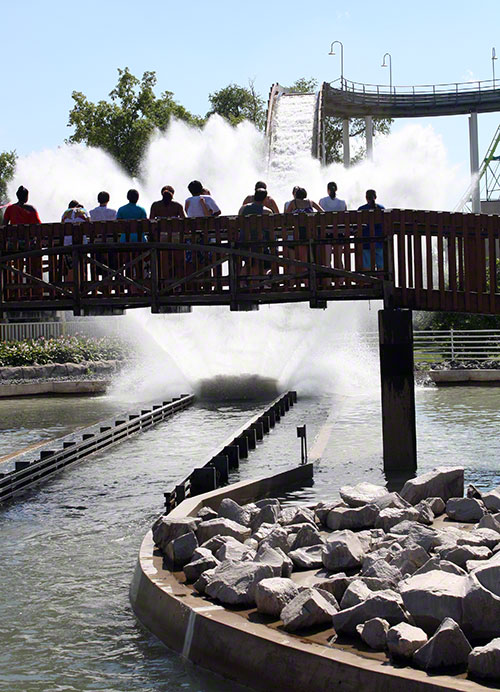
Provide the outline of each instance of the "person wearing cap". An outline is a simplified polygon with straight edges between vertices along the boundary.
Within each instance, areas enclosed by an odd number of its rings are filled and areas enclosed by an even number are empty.
[[[29,192],[26,188],[21,185],[16,192],[17,202],[10,205],[5,209],[3,222],[5,225],[30,224],[40,224],[41,222],[37,210],[31,205],[27,204]]]

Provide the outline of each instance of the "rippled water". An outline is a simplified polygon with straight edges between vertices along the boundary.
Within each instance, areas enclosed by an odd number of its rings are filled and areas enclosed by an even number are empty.
[[[0,692],[61,692],[99,690],[109,692],[186,690],[200,692],[235,690],[236,686],[196,669],[165,648],[135,622],[128,600],[128,589],[142,538],[162,508],[164,494],[259,407],[228,405],[218,408],[199,404],[163,424],[64,473],[40,489],[0,512],[2,600],[0,604]],[[322,429],[326,445],[323,459],[316,466],[314,486],[290,495],[290,499],[330,498],[340,485],[361,480],[384,482],[381,466],[380,406],[377,397],[332,397],[302,399],[233,476],[235,480],[288,468],[299,461],[300,449],[294,426],[307,423],[310,450],[316,435]],[[461,463],[467,467],[467,479],[484,488],[500,484],[499,456],[500,388],[452,388],[417,390],[417,417],[420,472],[442,463]],[[103,396],[95,399],[35,399],[0,403],[1,450],[5,455],[19,446],[68,431],[75,419],[82,425],[112,412],[117,404]]]

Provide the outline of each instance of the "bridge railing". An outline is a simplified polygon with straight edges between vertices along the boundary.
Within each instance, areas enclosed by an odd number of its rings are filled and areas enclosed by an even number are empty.
[[[445,96],[451,98],[456,95],[489,92],[500,88],[500,79],[490,80],[474,80],[474,81],[437,84],[415,85],[397,85],[379,84],[361,83],[341,78],[330,83],[330,86],[358,95],[375,96],[381,96],[396,95],[399,97],[426,97]]]

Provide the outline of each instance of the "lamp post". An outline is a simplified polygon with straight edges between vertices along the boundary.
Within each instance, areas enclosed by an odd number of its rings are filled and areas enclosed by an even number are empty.
[[[492,54],[491,58],[492,62],[493,84],[493,89],[497,88],[496,87],[495,82],[495,62],[497,59],[495,47],[493,47],[492,50]]]
[[[390,93],[392,94],[393,89],[392,76],[392,57],[390,53],[385,53],[383,57],[383,62],[381,66],[381,67],[386,68],[384,67],[389,67],[390,75]],[[386,64],[386,57],[390,58],[389,59],[389,65]]]
[[[341,72],[341,87],[343,90],[344,82],[344,50],[343,43],[340,41],[336,40],[331,43],[331,46],[329,54],[333,56],[337,54],[335,52],[333,49],[334,45],[337,44],[340,46]]]

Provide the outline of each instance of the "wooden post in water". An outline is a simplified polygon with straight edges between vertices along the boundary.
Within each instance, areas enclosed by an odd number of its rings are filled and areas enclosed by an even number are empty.
[[[383,447],[384,471],[389,474],[407,474],[415,471],[417,466],[415,410],[412,310],[379,310],[379,343],[381,382]]]

